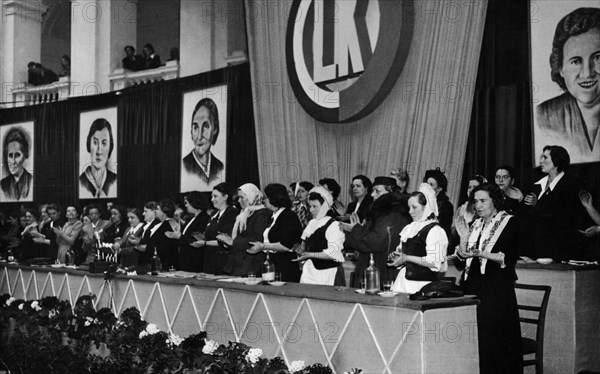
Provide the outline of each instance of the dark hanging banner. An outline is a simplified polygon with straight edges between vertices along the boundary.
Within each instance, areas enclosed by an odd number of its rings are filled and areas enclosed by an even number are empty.
[[[54,103],[10,109],[0,111],[0,125],[33,121],[34,179],[33,200],[36,204],[55,202],[64,205],[82,206],[93,201],[104,202],[117,200],[126,205],[141,207],[147,201],[178,197],[180,193],[182,156],[182,136],[190,137],[187,153],[192,152],[191,123],[183,123],[183,98],[185,93],[218,87],[226,87],[227,94],[219,105],[220,131],[219,158],[227,159],[227,165],[221,177],[233,190],[247,181],[258,184],[258,168],[249,65],[243,64],[184,78],[135,86],[119,91],[96,96],[80,97]],[[114,146],[112,157],[116,159],[109,164],[118,177],[116,196],[99,194],[99,200],[95,198],[80,199],[81,157],[85,158],[90,166],[94,164],[93,154],[81,155],[83,148],[87,153],[97,148],[93,146],[94,136],[90,138],[91,148],[87,151],[87,143],[82,145],[82,135],[85,142],[90,134],[80,134],[81,113],[91,113],[117,107],[117,123],[112,127]],[[1,209],[13,209],[25,201],[14,201],[0,205]],[[200,142],[198,149],[208,148]],[[99,131],[97,141],[102,142],[102,137]],[[103,157],[98,156],[98,162],[102,163]],[[85,131],[91,131],[88,123]]]

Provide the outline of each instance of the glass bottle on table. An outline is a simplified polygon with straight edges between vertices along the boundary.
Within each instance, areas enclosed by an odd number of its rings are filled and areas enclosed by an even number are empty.
[[[157,249],[155,247],[154,251],[154,254],[151,260],[151,273],[152,275],[156,275],[159,273],[158,272],[162,271],[162,264],[160,258],[159,258],[157,253]]]
[[[364,276],[366,284],[366,288],[365,293],[370,294],[376,294],[380,292],[380,273],[378,269],[374,263],[373,253],[371,253],[370,256],[369,266],[364,270]]]
[[[274,264],[271,260],[269,251],[266,252],[266,257],[265,261],[262,266],[262,281],[266,282],[270,282],[274,281],[275,275],[275,268]]]

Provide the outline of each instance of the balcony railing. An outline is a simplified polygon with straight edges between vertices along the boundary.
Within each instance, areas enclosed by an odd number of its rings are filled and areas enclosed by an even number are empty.
[[[12,90],[13,106],[17,107],[31,105],[54,102],[68,98],[70,93],[70,78],[68,77],[60,77],[59,81],[49,84],[36,86],[26,83],[19,84]]]
[[[162,66],[158,68],[148,70],[136,71],[136,72],[127,70],[120,68],[114,70],[114,73],[109,76],[111,90],[116,91],[131,86],[146,83],[175,79],[179,77],[179,62],[174,60],[175,61],[167,61],[165,66]]]

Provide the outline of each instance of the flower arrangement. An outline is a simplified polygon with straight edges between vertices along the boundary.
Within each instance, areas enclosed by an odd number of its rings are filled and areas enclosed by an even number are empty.
[[[226,345],[207,339],[206,331],[183,338],[171,333],[160,331],[155,324],[144,322],[139,311],[134,307],[124,310],[118,319],[109,308],[94,309],[94,295],[81,296],[72,309],[68,302],[51,297],[30,301],[20,300],[5,294],[0,296],[0,370],[23,373],[120,373],[143,374],[153,373],[220,374],[230,373],[265,374],[332,374],[331,368],[320,364],[306,365],[304,361],[293,361],[288,368],[281,357],[267,359],[260,348],[251,348],[242,343],[230,342]],[[360,374],[360,369],[353,369],[347,374]]]

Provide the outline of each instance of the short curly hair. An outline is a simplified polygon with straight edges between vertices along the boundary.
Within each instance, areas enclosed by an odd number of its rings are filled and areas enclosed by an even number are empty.
[[[20,144],[23,155],[25,159],[29,159],[29,153],[30,145],[26,134],[24,130],[19,127],[12,127],[8,132],[4,139],[3,144],[3,159],[4,165],[8,164],[7,158],[8,148],[8,144],[12,142],[16,142]]]
[[[567,90],[564,79],[561,75],[563,56],[563,48],[568,39],[573,36],[583,34],[595,28],[600,28],[600,8],[578,8],[561,19],[557,25],[553,41],[551,54],[549,59],[551,70],[551,79],[556,83],[565,91]]]

